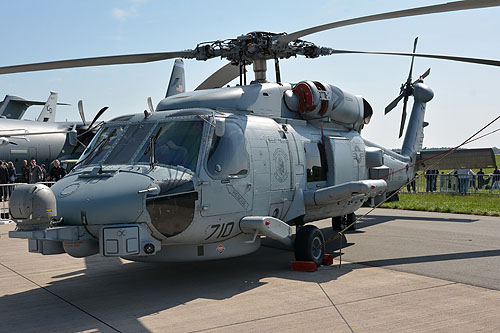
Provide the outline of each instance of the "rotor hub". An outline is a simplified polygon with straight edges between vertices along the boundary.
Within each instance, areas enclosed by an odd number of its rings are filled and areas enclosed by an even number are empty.
[[[287,33],[278,33],[254,31],[238,37],[234,39],[219,40],[211,42],[206,42],[198,44],[194,51],[196,60],[207,60],[214,57],[218,57],[225,58],[235,65],[247,65],[252,63],[256,60],[281,59],[298,55],[302,55],[311,58],[329,54],[330,49],[318,47],[314,43],[303,41],[298,39],[288,43],[280,43],[278,39]]]

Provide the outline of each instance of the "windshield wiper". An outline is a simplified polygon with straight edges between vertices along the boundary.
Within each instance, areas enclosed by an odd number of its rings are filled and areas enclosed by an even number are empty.
[[[150,169],[153,169],[154,167],[156,162],[155,157],[155,145],[158,137],[162,129],[161,126],[156,133],[157,134],[152,135],[149,140],[149,143],[144,153],[144,155],[147,155],[148,152],[151,151],[150,160]]]
[[[97,149],[102,147],[109,142],[116,132],[116,129],[114,129],[110,134],[110,135],[105,138],[104,138],[98,143],[94,146],[92,150],[88,153],[86,157],[74,165],[72,169],[73,169],[78,165],[83,163],[89,159]]]

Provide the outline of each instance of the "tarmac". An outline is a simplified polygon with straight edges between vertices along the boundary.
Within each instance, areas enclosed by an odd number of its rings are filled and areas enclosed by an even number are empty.
[[[45,256],[27,253],[27,241],[8,238],[8,231],[15,228],[14,224],[0,225],[0,332],[292,332],[469,332],[473,331],[500,332],[500,291],[422,275],[346,262],[336,257],[332,266],[321,266],[317,272],[299,272],[290,270],[293,253],[269,243],[254,254],[228,260],[194,263],[145,264],[96,256],[80,259],[64,255]],[[326,229],[329,222],[325,220],[316,223]]]

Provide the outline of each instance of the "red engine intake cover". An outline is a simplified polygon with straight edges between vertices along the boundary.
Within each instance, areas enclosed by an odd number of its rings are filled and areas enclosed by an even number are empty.
[[[310,87],[305,83],[299,83],[295,88],[295,92],[297,95],[299,99],[299,111],[301,112],[305,112],[305,113],[313,111],[316,107],[314,104],[313,98],[313,94]]]

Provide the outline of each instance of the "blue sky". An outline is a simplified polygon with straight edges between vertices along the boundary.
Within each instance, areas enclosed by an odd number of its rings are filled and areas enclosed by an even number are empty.
[[[153,0],[67,1],[2,0],[0,66],[55,60],[120,54],[174,51],[195,47],[199,42],[230,38],[255,30],[278,32],[291,32],[316,25],[365,15],[446,2],[422,0],[397,1],[347,0],[306,2],[302,1],[255,1],[237,3],[233,1],[185,1],[181,2]],[[75,120],[79,118],[76,106],[78,100],[83,98],[87,118],[91,118],[104,105],[111,107],[102,118],[109,119],[119,115],[140,112],[147,108],[146,99],[150,95],[156,105],[164,95],[174,60],[153,63],[73,69],[4,75],[0,76],[0,95],[13,94],[29,99],[46,100],[51,90],[59,92],[59,101],[71,103],[71,107],[58,107],[58,120]],[[303,38],[319,45],[343,49],[411,52],[414,37],[419,36],[418,52],[500,59],[500,7],[440,14],[375,22],[340,28],[311,35]],[[415,59],[415,77],[431,66],[432,72],[425,82],[435,91],[435,98],[428,104],[426,120],[430,123],[425,132],[424,147],[455,146],[500,114],[498,101],[500,68],[426,59]],[[383,109],[399,92],[399,86],[407,78],[410,59],[401,57],[354,55],[339,55],[310,60],[302,58],[281,61],[282,81],[316,80],[336,85],[352,93],[364,96],[373,106],[375,115],[362,134],[374,142],[393,148],[401,147],[402,141],[397,139],[402,105],[384,117]],[[214,59],[204,62],[185,60],[187,90],[192,90],[208,76],[226,63],[222,60]],[[500,147],[500,131],[466,147]],[[26,116],[33,119],[40,110],[33,108]],[[270,70],[267,78],[274,78],[274,73]],[[490,128],[500,128],[500,121]]]

